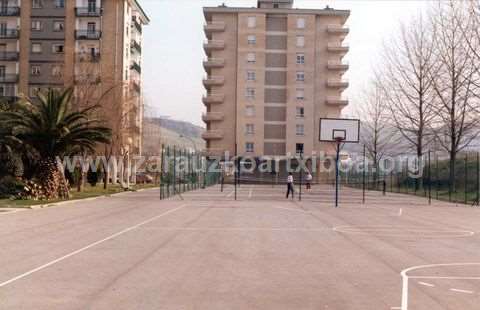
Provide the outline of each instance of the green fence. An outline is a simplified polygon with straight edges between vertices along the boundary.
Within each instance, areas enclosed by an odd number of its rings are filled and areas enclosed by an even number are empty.
[[[345,172],[341,172],[341,184],[369,191],[377,191],[401,193],[422,196],[429,200],[434,199],[445,201],[474,205],[478,205],[480,197],[480,155],[476,152],[460,153],[454,161],[450,161],[449,156],[436,152],[427,152],[420,159],[413,156],[405,156],[394,158],[394,169],[383,169],[379,166],[375,167],[367,158],[364,165],[365,170],[351,169]]]
[[[219,173],[215,162],[208,161],[205,156],[197,152],[170,146],[162,146],[160,174],[160,199],[165,199],[175,195],[189,191],[214,185],[219,183],[221,178],[221,173]]]

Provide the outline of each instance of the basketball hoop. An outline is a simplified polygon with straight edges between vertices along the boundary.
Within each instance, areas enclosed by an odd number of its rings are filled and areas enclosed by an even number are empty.
[[[360,134],[360,120],[356,119],[345,119],[325,118],[321,118],[319,126],[320,131],[319,134],[319,142],[328,142],[336,144],[335,187],[335,207],[338,207],[339,185],[339,173],[340,153],[341,143],[358,143]]]

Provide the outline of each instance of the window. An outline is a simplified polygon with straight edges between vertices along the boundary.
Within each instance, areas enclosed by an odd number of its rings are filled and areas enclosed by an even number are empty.
[[[256,79],[256,72],[254,71],[247,71],[247,80],[250,81],[255,81]]]
[[[305,56],[302,52],[302,54],[297,54],[296,57],[296,63],[299,64],[305,64]]]
[[[31,75],[33,76],[37,76],[41,74],[41,67],[38,65],[31,65]]]
[[[296,146],[296,154],[303,154],[304,152],[304,144],[302,143],[297,143]]]
[[[296,124],[296,135],[299,136],[303,136],[304,134],[304,125],[302,124]]]
[[[95,33],[96,31],[96,23],[94,22],[88,22],[87,25],[87,32],[90,33]]]
[[[32,0],[32,8],[37,9],[42,8],[42,1],[40,0]]]
[[[304,118],[304,107],[296,107],[296,117],[299,118]]]
[[[64,8],[65,6],[65,0],[55,0],[55,7],[58,8]]]
[[[255,97],[255,89],[251,88],[247,88],[246,91],[246,98],[249,99],[254,99]]]
[[[255,63],[256,61],[256,57],[255,53],[248,53],[247,56],[247,62],[250,63]]]
[[[248,141],[245,145],[246,152],[247,152],[251,153],[254,152],[254,143],[249,142]]]
[[[53,64],[52,69],[51,75],[57,77],[61,77],[63,74],[63,66],[61,65],[54,65]]]
[[[248,44],[252,44],[250,45],[256,44],[256,36],[254,35],[248,35]]]
[[[53,44],[52,47],[52,53],[64,53],[64,44]]]
[[[247,135],[251,135],[254,134],[254,124],[246,124],[246,128],[245,128],[246,130],[245,131]]]
[[[64,31],[64,22],[62,21],[54,21],[53,26],[53,31],[60,32]]]
[[[296,46],[299,47],[304,47],[305,45],[305,37],[303,36],[297,36],[296,41]]]
[[[246,116],[254,116],[255,114],[255,108],[252,106],[247,106],[245,112]]]
[[[296,92],[296,99],[299,100],[304,100],[305,98],[304,89],[297,89]]]
[[[32,53],[42,53],[42,44],[40,43],[32,43]]]
[[[279,4],[278,3],[274,3],[273,6],[275,8],[279,8]]]
[[[304,29],[305,27],[305,19],[303,18],[298,18],[297,21],[297,28],[300,29]]]
[[[305,73],[302,71],[298,71],[296,74],[296,79],[297,81],[301,81],[301,82],[305,81]]]
[[[42,22],[37,20],[32,20],[31,23],[31,30],[34,31],[41,31],[42,29]]]
[[[255,16],[251,16],[249,17],[248,18],[248,28],[255,28],[256,26],[256,18]]]

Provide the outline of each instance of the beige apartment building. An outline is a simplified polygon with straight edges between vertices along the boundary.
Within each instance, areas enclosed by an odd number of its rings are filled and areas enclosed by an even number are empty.
[[[328,146],[319,142],[319,119],[324,117],[338,118],[348,102],[341,94],[349,85],[342,77],[349,67],[341,61],[349,49],[342,43],[349,31],[344,25],[351,12],[345,10],[323,9],[293,9],[293,0],[258,0],[258,8],[220,7],[204,7],[206,41],[203,46],[207,57],[203,64],[207,74],[203,82],[207,92],[202,102],[206,105],[206,112],[202,117],[208,128],[203,136],[207,143],[207,153],[212,156],[228,151],[233,155],[237,144],[237,154],[257,157],[294,155],[302,152],[306,155],[323,150]]]
[[[62,88],[74,86],[76,105],[80,108],[100,101],[103,108],[100,113],[108,119],[116,140],[117,152],[121,148],[131,154],[141,154],[141,135],[143,106],[141,65],[142,61],[142,26],[148,24],[149,19],[136,0],[0,0],[0,99],[13,101],[22,94],[34,98],[39,90],[51,88]]]

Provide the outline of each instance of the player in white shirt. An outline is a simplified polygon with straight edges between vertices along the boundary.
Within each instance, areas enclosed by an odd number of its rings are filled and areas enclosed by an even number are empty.
[[[290,191],[292,195],[292,199],[294,196],[294,181],[292,173],[290,172],[287,178],[287,192],[286,196],[287,200],[289,197]]]

